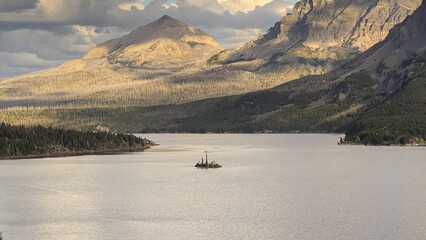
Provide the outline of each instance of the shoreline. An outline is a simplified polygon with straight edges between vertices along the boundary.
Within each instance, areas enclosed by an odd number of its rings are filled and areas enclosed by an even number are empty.
[[[344,135],[344,133],[332,132],[254,132],[250,133],[244,132],[223,132],[219,133],[215,132],[207,132],[203,133],[191,132],[142,132],[144,133],[138,132],[132,133],[134,134],[142,134],[140,135],[147,134],[186,134],[191,135],[189,134],[200,135],[227,135],[225,134],[232,135],[251,135],[249,134],[258,135],[310,135],[308,134],[314,135],[312,134],[319,135],[323,134],[332,135]]]
[[[336,143],[340,146],[344,145],[345,146],[370,146],[372,147],[377,146],[394,147],[426,147],[426,143],[420,143],[404,144],[375,144],[377,145],[371,144],[366,144],[359,142],[361,143],[351,142],[344,142],[338,143],[340,142]]]
[[[28,155],[18,156],[0,157],[0,161],[9,160],[16,160],[35,159],[52,158],[69,157],[76,156],[97,155],[101,155],[118,154],[123,153],[142,152],[151,148],[151,145],[149,146],[141,148],[129,149],[117,149],[95,150],[80,151],[74,152],[61,152],[49,154]]]

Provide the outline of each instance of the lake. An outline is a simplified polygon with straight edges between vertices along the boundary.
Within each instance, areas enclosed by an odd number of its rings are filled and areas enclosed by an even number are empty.
[[[5,240],[46,239],[64,240],[131,239],[424,239],[426,235],[426,147],[388,147],[336,146],[340,135],[293,134],[236,134],[228,135],[148,134],[144,136],[162,145],[145,152],[123,154],[83,156],[63,158],[16,160],[0,161],[0,226]],[[192,167],[202,157],[204,149],[210,151],[209,160],[215,160],[224,168],[203,170]]]

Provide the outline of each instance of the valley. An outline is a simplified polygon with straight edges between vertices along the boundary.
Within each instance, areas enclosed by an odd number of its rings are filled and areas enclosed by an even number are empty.
[[[424,3],[416,10],[421,1],[403,2],[395,0],[367,2],[359,1],[331,1],[330,5],[322,1],[302,1],[296,4],[293,13],[286,16],[264,35],[234,50],[222,50],[217,42],[207,34],[168,16],[164,16],[155,22],[141,27],[121,38],[108,41],[93,48],[84,58],[67,62],[56,68],[0,81],[1,102],[0,120],[11,124],[40,125],[82,130],[122,132],[217,132],[344,132],[351,129],[348,139],[357,136],[364,141],[354,129],[368,130],[358,127],[364,116],[369,116],[384,104],[391,102],[408,86],[421,79],[424,66],[422,58],[425,50]],[[407,136],[407,142],[424,141],[424,130]],[[392,132],[396,142],[401,138],[400,133]],[[360,11],[358,15],[350,14],[355,8]],[[419,99],[410,105],[422,104]],[[324,16],[330,10],[332,18]]]

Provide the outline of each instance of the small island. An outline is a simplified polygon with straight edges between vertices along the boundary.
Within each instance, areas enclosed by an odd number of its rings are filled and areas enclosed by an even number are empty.
[[[18,159],[29,158],[58,157],[118,152],[127,152],[142,151],[156,144],[150,140],[137,137],[131,134],[82,131],[61,129],[57,128],[37,126],[14,126],[3,123],[0,126],[0,159]]]
[[[199,162],[193,167],[206,169],[211,168],[221,168],[222,166],[217,163],[214,161],[213,161],[209,163],[208,161],[208,157],[207,153],[209,152],[205,151],[204,153],[206,154],[205,156],[205,160],[204,162],[204,157],[201,158],[201,162]]]

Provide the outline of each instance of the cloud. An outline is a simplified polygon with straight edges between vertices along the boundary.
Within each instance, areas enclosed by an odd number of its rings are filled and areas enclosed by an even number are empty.
[[[263,29],[255,28],[243,29],[243,30],[232,28],[216,28],[214,29],[210,29],[210,34],[214,35],[217,39],[220,39],[221,45],[223,48],[228,49],[236,48],[240,46],[241,44],[249,41],[254,39],[255,37],[264,32]]]
[[[120,8],[127,11],[138,10],[144,10],[145,7],[146,6],[141,3],[123,3],[119,5]]]
[[[217,0],[178,0],[176,5],[180,7],[195,6],[202,9],[206,9],[209,11],[216,13],[223,13],[225,10],[219,3]]]
[[[31,0],[0,0],[0,11],[5,11],[0,14],[0,54],[5,54],[6,58],[0,60],[0,78],[11,74],[22,73],[35,69],[40,69],[51,64],[71,59],[80,58],[93,46],[113,38],[119,37],[140,26],[156,20],[165,14],[201,29],[215,37],[224,48],[237,47],[248,40],[256,38],[258,34],[264,32],[282,17],[287,12],[291,10],[294,3],[285,0],[150,0]],[[23,68],[7,62],[12,60],[11,55],[16,59],[17,54],[21,54],[23,59],[29,59],[29,55],[37,57],[33,67],[27,65]]]
[[[0,59],[1,78],[9,77],[23,74],[36,71],[43,69],[54,67],[59,65],[64,61],[60,60],[55,61],[53,60],[48,60],[37,57],[38,55],[25,52],[9,53],[4,52],[0,52]]]
[[[6,53],[2,52],[4,53],[0,53],[0,58],[5,59],[7,59],[7,63],[6,65],[10,67],[25,68],[33,69],[42,68],[46,68],[58,65],[63,61],[59,60],[56,61],[52,60],[48,60],[40,58],[35,54],[31,54],[26,52],[12,53]]]
[[[18,12],[23,11],[29,9],[33,9],[38,1],[39,0],[1,0],[0,3],[0,12]]]
[[[261,7],[268,3],[272,2],[274,0],[259,0],[255,1],[251,0],[218,0],[219,4],[225,9],[229,11],[230,13],[234,14],[238,12],[246,12],[254,10],[256,6],[260,6]]]

